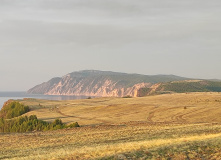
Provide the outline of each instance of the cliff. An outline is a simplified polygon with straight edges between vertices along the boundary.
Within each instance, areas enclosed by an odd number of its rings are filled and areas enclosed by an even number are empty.
[[[151,87],[154,83],[164,82],[184,80],[188,78],[179,77],[172,75],[156,75],[152,76],[136,74],[132,74],[113,72],[107,71],[85,70],[86,71],[73,72],[61,77],[54,78],[48,81],[34,87],[26,91],[31,94],[35,94],[58,95],[64,95],[87,96],[99,96],[106,97],[111,96],[120,97],[128,95],[136,97],[140,88],[147,88]]]

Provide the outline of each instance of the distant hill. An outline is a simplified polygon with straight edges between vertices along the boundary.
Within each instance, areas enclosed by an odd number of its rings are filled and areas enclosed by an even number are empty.
[[[149,87],[140,88],[138,92],[138,96],[142,96],[158,94],[171,93],[177,93],[196,92],[221,92],[221,81],[203,80],[186,80],[182,81],[176,81],[161,83],[156,84]]]
[[[47,82],[38,85],[26,91],[31,94],[35,94],[58,95],[65,95],[88,96],[113,96],[120,97],[128,95],[133,96],[137,96],[140,88],[149,88],[155,84],[165,82],[188,80],[188,78],[181,77],[173,75],[151,75],[131,74],[115,72],[108,71],[88,70],[73,72],[66,75],[62,77],[53,78]]]

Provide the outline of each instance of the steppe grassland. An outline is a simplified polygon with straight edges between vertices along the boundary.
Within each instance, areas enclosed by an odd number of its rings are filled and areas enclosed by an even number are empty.
[[[0,139],[0,159],[69,159],[94,159],[99,158],[104,159],[104,158],[126,153],[131,153],[139,151],[150,152],[153,150],[157,150],[167,147],[171,152],[171,148],[174,150],[183,147],[185,150],[185,146],[197,144],[197,149],[200,149],[201,143],[205,144],[209,147],[208,143],[211,141],[219,142],[218,145],[221,146],[221,125],[203,124],[161,124],[139,123],[134,123],[136,122],[123,125],[115,125],[89,126],[78,128],[43,132],[27,133],[1,134]],[[191,152],[187,147],[187,152],[191,153]],[[155,154],[157,158],[159,153]],[[173,155],[176,155],[175,151]]]
[[[164,122],[169,123],[173,122],[180,123],[195,123],[210,122],[212,123],[217,122],[221,122],[221,93],[182,93],[180,94],[170,94],[133,98],[99,98],[79,100],[59,101],[36,100],[30,99],[22,100],[21,102],[27,105],[32,106],[32,111],[28,113],[28,115],[35,114],[39,118],[50,122],[57,118],[61,118],[63,122],[70,123],[76,121],[81,125],[104,124],[117,124],[132,121]]]
[[[138,98],[98,98],[81,100],[59,101],[55,101],[28,99],[21,100],[22,103],[31,106],[32,110],[29,114],[35,114],[43,120],[52,121],[56,118],[60,118],[67,123],[77,121],[84,127],[43,132],[0,134],[0,159],[98,159],[119,159],[123,158],[132,159],[157,159],[170,158],[168,155],[176,159],[186,159],[188,157],[192,159],[202,158],[207,159],[218,159],[221,155],[221,133],[220,116],[221,93],[189,93],[187,94],[175,94],[161,95]]]

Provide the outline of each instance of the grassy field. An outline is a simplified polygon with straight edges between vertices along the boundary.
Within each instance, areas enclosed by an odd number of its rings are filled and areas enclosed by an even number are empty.
[[[140,98],[98,98],[81,100],[55,101],[28,99],[21,100],[22,103],[31,107],[31,111],[26,114],[28,115],[35,114],[39,118],[50,122],[57,118],[61,118],[63,122],[68,123],[76,121],[83,127],[78,128],[66,129],[52,131],[40,132],[0,134],[0,159],[96,159],[182,159],[219,159],[221,156],[221,93],[189,93],[187,94],[170,94],[144,97]]]
[[[27,133],[1,134],[0,139],[0,159],[60,159],[123,159],[150,159],[159,159],[168,157],[168,155],[176,159],[187,159],[186,154],[193,159],[198,151],[197,156],[201,156],[208,160],[209,155],[212,158],[221,156],[220,148],[221,144],[221,125],[203,124],[188,125],[186,124],[160,124],[138,123],[129,123],[131,124],[119,125],[114,125],[90,126],[78,128],[43,132]]]
[[[167,94],[162,95],[132,98],[100,98],[79,100],[59,101],[38,100],[30,99],[20,101],[26,105],[32,106],[31,110],[27,115],[35,114],[39,118],[46,121],[50,122],[57,118],[61,118],[63,122],[68,123],[75,121],[79,122],[80,125],[109,124],[117,124],[132,121],[164,122],[189,123],[208,123],[221,122],[221,93],[207,93],[195,93]]]

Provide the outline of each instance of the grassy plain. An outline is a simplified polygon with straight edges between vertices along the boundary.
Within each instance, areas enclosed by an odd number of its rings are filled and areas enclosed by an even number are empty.
[[[117,124],[132,121],[162,122],[191,123],[208,123],[221,122],[221,93],[192,93],[170,94],[143,97],[133,98],[99,98],[79,100],[57,101],[40,100],[30,99],[22,100],[21,102],[28,106],[32,106],[30,111],[28,115],[36,114],[38,118],[50,122],[57,118],[61,118],[63,122],[70,123],[76,121],[81,125],[108,124]]]
[[[219,159],[221,155],[221,93],[183,93],[179,94],[171,94],[152,96],[137,98],[98,98],[81,100],[55,101],[28,99],[21,100],[22,103],[31,107],[31,111],[26,114],[28,115],[35,114],[39,118],[46,121],[52,121],[57,118],[61,118],[63,122],[68,123],[76,121],[83,127],[78,128],[41,132],[0,134],[0,159],[172,159]]]

